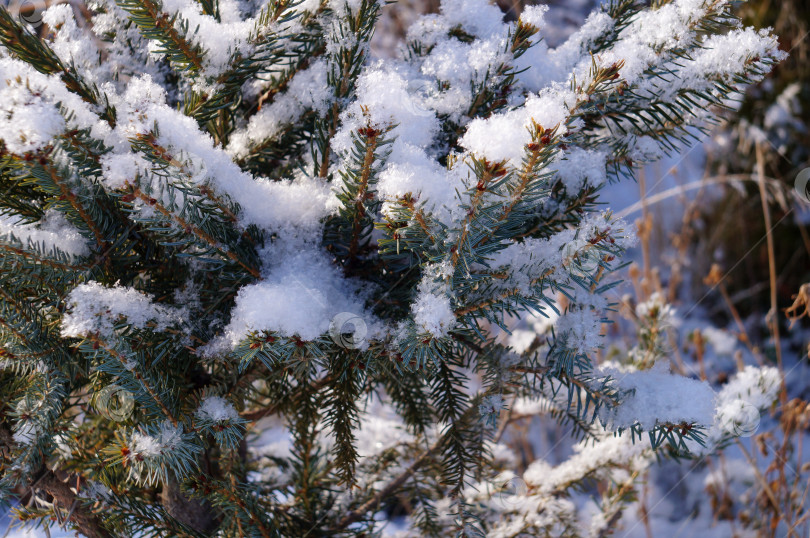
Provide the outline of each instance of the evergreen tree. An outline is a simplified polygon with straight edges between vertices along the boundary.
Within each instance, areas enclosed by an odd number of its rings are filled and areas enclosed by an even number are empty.
[[[528,481],[539,503],[530,508],[492,506],[493,491],[475,496],[469,491],[505,470],[493,449],[515,397],[541,398],[581,439],[625,446],[627,461],[660,449],[674,457],[722,442],[711,432],[714,410],[708,385],[660,371],[651,359],[637,376],[599,370],[592,363],[623,252],[634,241],[629,228],[598,205],[599,189],[665,153],[679,151],[742,89],[783,57],[772,34],[741,27],[723,0],[611,1],[563,45],[550,50],[539,37],[544,8],[528,8],[517,22],[503,23],[500,11],[482,0],[445,0],[440,12],[417,20],[398,59],[374,60],[369,47],[382,1],[96,0],[80,13],[64,3],[47,9],[41,33],[0,7],[0,391],[0,496],[22,520],[69,527],[86,536],[336,536],[380,532],[379,512],[405,513],[415,535],[578,533],[563,496],[598,470],[629,465],[622,459],[586,460],[586,448],[556,482]],[[553,335],[518,351],[502,343],[507,320],[529,312],[558,314]],[[255,451],[250,438],[282,423],[293,440],[289,451]],[[602,506],[608,528],[631,491],[617,483]],[[646,327],[639,349],[659,353],[655,332]],[[374,437],[374,418],[386,426]]]

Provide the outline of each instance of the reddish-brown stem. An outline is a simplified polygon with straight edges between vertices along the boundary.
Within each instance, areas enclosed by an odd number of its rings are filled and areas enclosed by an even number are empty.
[[[171,421],[174,426],[178,426],[179,422],[177,419],[166,406],[155,391],[142,375],[138,371],[133,371],[133,374],[156,403],[166,417]],[[128,361],[116,350],[110,347],[97,335],[89,335],[88,339],[118,361],[124,369],[131,370],[128,366]]]
[[[243,262],[234,252],[222,249],[216,240],[204,231],[181,217],[173,213],[135,186],[132,193],[138,198],[147,204],[153,207],[163,216],[174,221],[180,227],[193,233],[196,237],[215,249],[228,258],[242,267],[257,279],[261,278],[259,271]]]

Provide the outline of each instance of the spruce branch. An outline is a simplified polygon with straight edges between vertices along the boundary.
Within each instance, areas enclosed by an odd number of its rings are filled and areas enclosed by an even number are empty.
[[[364,380],[361,373],[350,356],[338,355],[334,361],[331,376],[333,380],[327,387],[326,400],[328,404],[325,423],[330,427],[335,438],[335,446],[333,453],[340,478],[347,487],[354,487],[356,477],[355,468],[359,456],[355,446],[356,438],[354,433],[359,423],[359,411],[357,403]]]
[[[98,335],[91,334],[86,338],[91,344],[91,351],[102,350],[108,355],[117,361],[122,371],[131,373],[131,375],[139,385],[149,396],[165,417],[176,427],[180,424],[179,420],[168,408],[158,393],[152,382],[148,379],[140,372],[131,368],[131,363],[132,359],[127,358]]]
[[[360,520],[370,512],[380,507],[383,501],[391,496],[403,486],[409,478],[413,476],[416,471],[433,457],[434,453],[438,451],[440,447],[440,442],[438,442],[426,450],[401,473],[387,484],[370,499],[359,507],[351,511],[338,522],[337,529],[343,529]]]
[[[334,26],[332,39],[342,40],[345,44],[337,46],[328,56],[328,83],[333,90],[334,95],[331,106],[325,118],[317,123],[316,128],[313,158],[316,166],[315,175],[324,179],[328,175],[331,156],[331,140],[337,131],[340,114],[349,98],[353,95],[356,78],[360,74],[379,13],[380,6],[378,2],[370,0],[361,0],[354,13],[347,2],[344,8],[345,13],[338,14]]]
[[[508,182],[506,187],[508,191],[509,200],[504,204],[491,231],[484,236],[475,247],[480,247],[497,235],[500,229],[512,219],[512,213],[518,205],[528,205],[539,194],[531,191],[537,191],[537,187],[532,188],[533,183],[541,182],[547,177],[541,172],[556,153],[555,149],[557,126],[547,129],[533,121],[530,131],[532,135],[532,140],[526,147],[526,155],[515,183]],[[503,235],[514,236],[511,230],[507,230]],[[545,184],[541,183],[538,187],[542,188]]]
[[[6,7],[0,5],[0,40],[6,49],[41,73],[48,74],[58,74],[68,90],[78,95],[85,101],[101,109],[101,117],[107,121],[109,125],[114,127],[116,121],[115,110],[110,106],[105,97],[94,87],[87,84],[73,68],[66,66],[46,43],[37,36],[32,34],[15,21],[13,17]]]
[[[60,194],[59,196],[60,200],[66,200],[92,233],[96,240],[97,244],[101,247],[106,245],[105,239],[100,229],[83,205],[59,175],[57,171],[53,167],[46,165],[42,165],[43,169],[47,173],[54,185],[58,187]]]
[[[191,43],[187,38],[188,28],[188,23],[177,15],[173,16],[163,11],[160,2],[156,0],[117,0],[120,7],[130,13],[130,20],[138,27],[145,38],[157,41],[161,46],[160,53],[165,54],[172,64],[182,70],[188,70],[192,75],[200,73],[204,68],[204,59],[205,53],[199,45]]]
[[[284,404],[289,402],[282,402],[277,404],[268,406],[264,408],[242,413],[242,417],[251,422],[255,422],[263,418],[277,413],[281,411]],[[312,392],[317,392],[327,386],[333,379],[329,376],[325,376],[312,383],[312,384],[309,390]]]
[[[327,223],[324,238],[327,248],[339,258],[348,272],[355,272],[363,260],[358,259],[367,251],[374,223],[373,219],[379,208],[380,202],[375,189],[378,172],[383,165],[387,156],[387,146],[392,141],[386,138],[386,133],[390,131],[390,127],[378,129],[369,124],[353,133],[353,147],[343,166],[338,172],[342,185],[338,197],[342,205],[339,216]]]
[[[615,487],[608,485],[614,471],[638,470],[655,456],[679,458],[699,443],[713,444],[716,431],[664,409],[659,416],[633,410],[658,372],[630,372],[620,378],[592,355],[608,341],[604,330],[620,265],[613,262],[631,243],[623,223],[598,207],[601,186],[691,141],[733,93],[763,76],[780,57],[773,35],[740,28],[724,0],[646,6],[634,0],[612,0],[556,51],[538,43],[543,9],[528,8],[517,22],[499,21],[497,9],[482,0],[448,4],[413,26],[402,58],[370,60],[370,43],[382,4],[375,0],[222,4],[217,1],[114,0],[74,20],[68,5],[49,8],[51,31],[41,39],[0,10],[1,71],[10,73],[0,92],[0,293],[0,392],[9,396],[0,408],[0,495],[23,500],[34,469],[51,469],[54,504],[35,496],[19,517],[37,521],[52,516],[91,536],[276,536],[378,534],[383,523],[377,514],[404,515],[412,534],[575,533],[579,514],[567,505],[573,492],[596,480],[608,526],[635,493],[636,476]],[[515,425],[540,413],[582,440],[582,462],[547,489],[526,476],[527,490],[514,496],[537,507],[538,519],[494,502],[488,487],[517,471],[502,453]],[[634,364],[648,366],[664,349],[651,323],[632,352]],[[615,444],[616,461],[591,465],[585,442]],[[125,418],[108,411],[108,389],[134,405]],[[74,49],[76,36],[100,37],[98,57]],[[559,317],[544,324],[513,325],[519,317],[552,311]],[[671,376],[701,397],[711,392],[697,382]],[[61,483],[67,472],[82,490]]]
[[[198,239],[220,253],[224,257],[230,260],[241,267],[256,279],[261,278],[261,275],[257,269],[249,265],[244,261],[233,251],[224,249],[219,242],[206,232],[197,226],[171,211],[163,205],[136,186],[130,186],[131,194],[146,204],[155,208],[155,210],[168,220],[174,223],[179,229],[191,233]]]
[[[469,204],[466,208],[466,218],[459,226],[460,230],[459,237],[456,243],[450,250],[451,254],[450,259],[451,264],[454,269],[464,254],[469,254],[470,259],[474,259],[475,253],[468,240],[474,222],[478,217],[478,213],[482,204],[485,194],[490,187],[490,183],[493,179],[505,176],[507,172],[504,163],[491,163],[485,160],[473,160],[472,166],[478,181],[471,194]],[[465,263],[465,268],[469,271],[469,263]],[[464,256],[465,262],[468,256]]]
[[[484,76],[466,114],[467,118],[486,117],[506,107],[507,98],[515,82],[518,71],[509,63],[500,63],[491,74],[488,70]],[[506,51],[513,61],[521,57],[535,43],[531,40],[539,31],[539,29],[518,19],[515,25],[514,29],[510,29],[510,34],[507,39]]]
[[[239,524],[249,528],[254,527],[259,533],[262,538],[273,538],[281,535],[273,529],[263,513],[261,507],[256,505],[256,501],[247,496],[242,496],[239,488],[233,488],[228,485],[206,480],[202,482],[201,486],[211,494],[219,496],[227,503],[235,505],[239,511],[237,518],[241,521],[244,517],[244,522]]]
[[[369,183],[375,158],[375,150],[377,149],[379,132],[372,128],[366,128],[372,130],[368,130],[363,134],[367,139],[367,145],[363,159],[357,192],[355,196],[354,216],[351,226],[351,240],[348,255],[350,261],[357,256],[360,240],[361,242],[362,220],[366,213],[365,207],[364,203],[367,197],[373,196],[373,193],[369,192]]]
[[[144,151],[153,161],[158,166],[174,167],[182,175],[190,180],[194,177],[192,171],[183,163],[178,160],[164,147],[158,143],[157,138],[153,132],[137,135],[132,142],[135,149],[140,151]],[[201,185],[196,187],[200,194],[206,197],[217,206],[234,225],[237,221],[237,218],[230,204],[220,198],[208,186]]]

